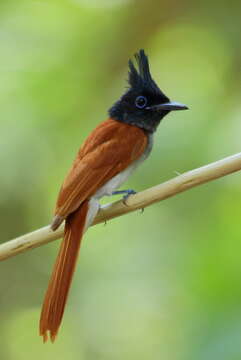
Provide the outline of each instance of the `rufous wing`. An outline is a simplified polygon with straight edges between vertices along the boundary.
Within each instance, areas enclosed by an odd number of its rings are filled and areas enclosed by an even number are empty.
[[[131,163],[139,158],[143,153],[147,145],[147,137],[144,131],[137,127],[117,121],[113,119],[108,119],[99,125],[90,135],[80,149],[74,162],[61,188],[58,198],[56,206],[55,214],[64,218],[77,209],[83,201],[89,198],[102,186],[109,180],[117,174],[127,168]]]

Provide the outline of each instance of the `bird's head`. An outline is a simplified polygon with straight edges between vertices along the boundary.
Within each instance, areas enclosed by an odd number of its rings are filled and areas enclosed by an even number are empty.
[[[163,117],[173,110],[183,110],[188,109],[188,107],[179,103],[173,102],[163,93],[152,78],[151,76],[148,59],[143,49],[141,50],[135,56],[136,62],[138,67],[138,71],[131,59],[129,62],[129,79],[128,77],[129,88],[119,100],[110,108],[109,113],[111,117],[119,121],[140,127],[149,132],[154,132]]]

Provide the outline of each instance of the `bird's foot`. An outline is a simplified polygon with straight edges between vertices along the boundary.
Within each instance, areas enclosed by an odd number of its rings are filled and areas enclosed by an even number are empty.
[[[125,190],[121,190],[112,192],[112,195],[115,195],[124,194],[123,199],[124,204],[125,202],[130,195],[132,195],[137,194],[135,193],[137,192],[132,189],[129,189]]]

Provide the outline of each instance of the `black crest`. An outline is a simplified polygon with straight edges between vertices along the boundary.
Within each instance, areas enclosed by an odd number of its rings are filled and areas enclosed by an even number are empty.
[[[160,90],[159,88],[154,81],[151,76],[148,58],[143,49],[142,49],[137,53],[135,54],[135,58],[138,68],[138,72],[132,60],[129,60],[129,77],[128,81],[131,88],[135,89],[139,89],[144,88],[150,91],[150,92],[159,93],[160,95]]]
[[[109,110],[110,117],[115,120],[133,125],[145,130],[149,133],[153,133],[156,129],[162,118],[170,112],[170,108],[161,108],[160,104],[166,104],[170,102],[169,98],[162,92],[153,79],[151,75],[148,58],[143,49],[135,54],[135,61],[129,60],[129,69],[128,78],[129,88]]]

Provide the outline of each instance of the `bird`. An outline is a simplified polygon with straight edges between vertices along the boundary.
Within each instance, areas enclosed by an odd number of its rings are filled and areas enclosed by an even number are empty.
[[[135,61],[130,59],[128,63],[128,86],[124,93],[109,110],[107,119],[99,124],[90,134],[81,147],[60,189],[51,226],[53,232],[65,221],[64,235],[43,302],[39,325],[39,331],[45,343],[49,338],[53,343],[59,330],[77,261],[81,242],[83,235],[92,223],[100,207],[99,200],[104,196],[123,194],[125,198],[136,192],[132,190],[116,190],[122,185],[141,163],[145,161],[152,151],[155,131],[163,118],[173,110],[184,110],[189,108],[185,105],[171,101],[161,90],[151,76],[148,56],[142,48],[134,55]]]

